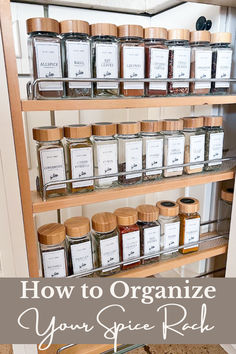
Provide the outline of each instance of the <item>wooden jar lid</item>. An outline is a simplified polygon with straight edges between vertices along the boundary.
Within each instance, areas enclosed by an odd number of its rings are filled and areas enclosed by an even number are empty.
[[[162,125],[163,127],[162,121],[154,120],[145,120],[141,121],[141,131],[144,132],[158,132],[162,131]]]
[[[168,40],[184,40],[189,41],[190,37],[190,31],[186,29],[170,29],[172,30],[168,30]]]
[[[66,229],[66,234],[70,237],[81,237],[89,233],[90,231],[90,223],[89,218],[80,216],[78,217],[72,217],[68,219],[64,222],[64,225]]]
[[[231,43],[232,41],[232,34],[229,32],[219,32],[215,33],[212,33],[211,36],[211,42],[212,44],[217,43]]]
[[[221,127],[223,124],[223,117],[221,116],[207,116],[205,117],[204,118],[204,126]]]
[[[155,221],[158,219],[159,213],[159,209],[155,206],[147,204],[142,204],[144,205],[139,205],[137,208],[138,216],[138,220],[146,222],[150,222]]]
[[[183,128],[183,120],[181,119],[167,119],[169,120],[164,120],[163,123],[163,131],[169,131],[182,130]]]
[[[118,35],[120,38],[127,37],[136,37],[143,38],[143,27],[139,25],[132,25],[126,24],[124,25],[120,25],[118,28]]]
[[[94,36],[112,36],[117,37],[117,26],[113,24],[109,23],[96,23],[91,25],[91,35]]]
[[[195,198],[185,197],[183,198],[179,198],[177,201],[177,202],[179,205],[179,209],[180,213],[195,213],[199,211],[199,201]]]
[[[211,36],[210,32],[205,30],[206,31],[202,30],[204,31],[192,31],[190,37],[190,42],[210,42],[211,40]]]
[[[161,201],[156,204],[156,205],[159,209],[159,214],[163,216],[168,216],[173,217],[178,215],[179,213],[179,205],[176,203],[172,201]]]
[[[158,27],[149,27],[144,29],[144,38],[147,39],[162,39],[166,40],[167,38],[168,33],[166,28]]]
[[[30,18],[26,20],[27,33],[38,32],[51,32],[59,34],[59,22],[56,20],[51,18],[37,17],[35,18]]]
[[[38,228],[38,238],[40,243],[46,245],[54,245],[59,244],[64,241],[66,234],[65,230],[65,226],[61,224],[57,223],[52,223],[44,225]]]
[[[131,134],[135,134],[140,133],[140,122],[120,122],[118,125],[118,134],[125,135]]]
[[[98,213],[92,216],[92,229],[98,232],[110,232],[114,230],[117,226],[117,222],[116,217],[113,213],[109,212],[101,212],[103,213]]]
[[[92,125],[92,134],[96,136],[112,136],[116,134],[117,132],[117,126],[115,123],[105,122],[106,123],[101,122]]]
[[[63,129],[62,127],[48,126],[44,126],[46,127],[41,127],[33,128],[33,139],[39,141],[52,141],[61,140],[63,137]]]
[[[72,125],[64,126],[64,137],[69,138],[76,139],[83,138],[87,138],[91,137],[92,133],[92,130],[91,125],[81,124],[74,124],[76,125]]]
[[[127,226],[135,224],[138,220],[138,213],[136,209],[129,207],[122,207],[124,208],[119,208],[115,210],[114,214],[116,215],[117,219],[117,224],[121,226]]]
[[[75,20],[65,20],[60,22],[60,33],[77,33],[90,34],[90,30],[89,23],[85,21]]]
[[[184,117],[183,120],[183,124],[184,128],[199,128],[203,127],[204,123],[204,117]]]
[[[234,189],[232,188],[225,188],[221,190],[221,199],[225,200],[226,201],[231,202],[233,201],[233,197]]]

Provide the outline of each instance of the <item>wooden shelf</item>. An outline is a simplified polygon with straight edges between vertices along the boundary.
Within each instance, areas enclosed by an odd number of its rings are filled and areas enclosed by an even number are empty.
[[[212,96],[196,96],[174,97],[143,98],[128,98],[106,99],[85,99],[69,100],[65,99],[55,100],[22,100],[21,103],[22,111],[48,111],[71,110],[94,110],[115,109],[138,108],[148,108],[155,107],[176,106],[203,105],[232,104],[236,104],[236,95],[224,95],[218,96],[216,95]]]

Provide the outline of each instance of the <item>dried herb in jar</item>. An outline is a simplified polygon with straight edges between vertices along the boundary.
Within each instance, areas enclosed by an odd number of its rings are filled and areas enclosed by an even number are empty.
[[[223,155],[223,147],[224,135],[224,131],[222,127],[223,123],[223,117],[221,116],[208,116],[204,118],[204,130],[206,135],[205,152],[205,160],[214,160],[221,159]],[[206,163],[204,169],[207,171],[212,171],[216,170],[220,168],[222,164],[222,162],[213,162]]]

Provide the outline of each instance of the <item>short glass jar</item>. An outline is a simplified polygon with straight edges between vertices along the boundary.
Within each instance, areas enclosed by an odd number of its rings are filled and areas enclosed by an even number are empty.
[[[96,123],[92,125],[92,129],[94,146],[94,176],[107,175],[114,174],[118,172],[118,155],[117,140],[115,137],[117,130],[116,124],[107,122],[105,123]],[[107,177],[109,178],[97,179],[95,181],[95,186],[98,188],[106,188],[111,187],[117,185],[118,177]]]
[[[67,256],[65,239],[66,235],[65,229],[64,225],[57,223],[51,223],[39,227],[38,231],[38,235],[42,265],[42,269],[43,277],[48,278],[62,278],[68,276]]]
[[[173,248],[179,248],[180,224],[180,220],[178,215],[179,213],[179,206],[177,203],[170,201],[159,201],[156,205],[159,209],[159,218],[158,220],[160,224],[161,230],[161,251],[167,251],[161,254],[161,259],[166,259],[174,257],[178,255],[178,250],[168,251],[168,249]]]
[[[194,79],[211,79],[212,55],[212,51],[210,45],[210,32],[205,30],[203,31],[195,31],[191,32],[190,44],[191,46],[191,62],[190,77]],[[190,93],[200,95],[205,95],[209,93],[211,86],[211,82],[201,82],[199,81],[197,82],[190,83]]]
[[[118,134],[119,162],[118,166],[119,172],[127,172],[131,171],[142,170],[142,139],[140,135],[140,122],[122,122],[118,124]],[[142,181],[142,173],[138,172],[140,173],[135,174],[131,174],[119,176],[119,183],[125,185],[130,184],[134,184]]]
[[[66,179],[66,174],[64,152],[64,148],[61,140],[63,137],[63,128],[52,126],[33,128],[33,139],[37,141],[37,147],[36,145],[37,153],[38,164],[39,174],[39,182],[38,189],[42,196],[44,185],[49,182],[53,182],[62,181]],[[46,192],[46,196],[52,196],[65,195],[67,191],[67,187],[65,183],[61,183],[63,184],[58,184],[47,187]]]
[[[212,78],[221,79],[229,79],[231,75],[232,59],[232,55],[233,53],[231,45],[232,39],[232,34],[228,32],[221,32],[217,33],[211,33],[211,45],[213,53],[212,56]],[[211,93],[216,94],[228,94],[230,90],[230,83],[226,81],[227,82],[212,82],[211,89]]]
[[[210,160],[221,159],[223,155],[223,147],[224,135],[224,131],[222,127],[223,123],[223,117],[221,116],[206,116],[208,117],[204,117],[204,130],[206,134],[205,153],[205,160]],[[222,164],[222,162],[212,162],[205,164],[204,170],[208,171],[212,171],[216,170],[220,168]]]
[[[203,162],[205,155],[205,133],[203,129],[204,121],[204,117],[184,117],[183,120],[184,129],[183,131],[185,138],[185,146],[184,159],[184,163],[190,163]],[[204,164],[197,165],[189,166],[184,167],[184,172],[187,174],[199,173],[203,171]]]
[[[233,188],[223,188],[221,191],[221,197],[219,201],[218,210],[218,219],[217,230],[219,234],[227,234],[230,232],[230,228],[232,209],[232,204],[233,200],[234,190]]]
[[[168,166],[179,165],[183,164],[184,160],[184,153],[185,137],[182,131],[183,129],[183,119],[170,119],[168,120],[164,120],[163,123],[164,144],[164,167]],[[176,168],[164,169],[164,177],[169,177],[178,176],[183,174],[183,167],[178,167]]]
[[[114,274],[120,271],[120,266],[115,265],[120,262],[119,243],[119,238],[118,234],[116,216],[109,212],[105,212],[101,213],[98,213],[92,216],[92,227],[93,229],[92,238],[94,257],[94,268],[104,267],[108,268],[97,272],[101,276],[105,276]]]
[[[194,242],[198,242],[200,237],[200,214],[198,213],[199,209],[199,202],[197,199],[189,197],[185,197],[183,198],[178,198],[177,202],[179,206],[180,230],[180,246],[188,246],[180,249],[179,251],[184,254],[196,251],[198,251],[199,247],[198,243],[195,245],[189,246],[187,245]]]
[[[29,36],[28,42],[29,58],[31,76],[33,81],[40,78],[62,78],[61,49],[61,40],[58,35],[59,33],[59,23],[54,19],[37,17],[39,18],[30,18],[26,20],[27,32]],[[60,98],[64,95],[62,82],[40,82],[37,86],[35,99],[47,99],[51,98],[53,99]]]
[[[69,269],[70,275],[76,274],[80,274],[80,273],[89,271],[93,269],[93,264],[92,251],[90,229],[90,222],[88,218],[80,216],[78,217],[74,217],[70,218],[65,221],[64,225],[66,229],[66,235],[68,251]]]
[[[119,78],[119,50],[117,36],[117,26],[113,24],[107,23],[97,23],[91,25],[92,45],[93,77],[101,79],[103,78],[108,79],[115,79],[114,81],[108,82],[100,82],[94,83],[94,96],[119,96],[119,83],[115,80]]]
[[[157,262],[160,260],[160,255],[152,255],[159,252],[160,252],[160,225],[158,221],[157,221],[159,213],[158,208],[152,205],[144,204],[137,207],[138,217],[138,223],[140,230],[140,238],[141,252],[141,256],[148,256],[142,260],[142,264]]]
[[[167,45],[165,44],[167,39],[167,31],[165,28],[157,27],[150,27],[144,29],[145,46],[145,77],[153,79],[167,79],[168,75],[168,63],[169,51]],[[167,96],[167,82],[151,82],[149,83],[145,83],[145,96]]]
[[[114,211],[115,216],[116,214],[119,233],[120,251],[121,261],[127,262],[123,264],[122,267],[123,270],[132,268],[141,264],[141,260],[133,262],[132,259],[140,258],[140,232],[139,227],[137,224],[138,218],[138,214],[136,209],[128,207],[119,208]]]
[[[67,168],[67,173],[68,179],[75,179],[89,177],[93,177],[93,147],[92,143],[90,139],[92,132],[91,126],[83,124],[79,124],[75,125],[69,125],[64,127],[64,136],[66,139],[66,146]],[[76,182],[72,182],[69,187],[72,193],[82,192],[86,192],[94,190],[94,184],[93,180],[86,180],[88,181]]]
[[[118,27],[118,33],[120,45],[120,74],[121,78],[136,79],[143,79],[145,74],[144,57],[145,57],[144,50],[143,31],[143,27],[139,25],[122,25]],[[144,82],[137,82],[124,82],[120,84],[121,90],[121,95],[126,96],[144,96]]]
[[[84,78],[88,79],[91,78],[91,41],[89,35],[90,31],[89,27],[89,23],[85,21],[73,20],[66,20],[61,22],[60,23],[60,28],[62,40],[62,55],[64,67],[64,77],[69,78],[81,79]],[[65,82],[65,93],[67,97],[71,98],[86,97],[91,96],[92,92],[92,87],[91,82]]]
[[[190,75],[190,48],[189,44],[190,34],[189,30],[185,29],[172,29],[168,31],[168,40],[167,44],[169,48],[169,61],[168,78],[179,79],[183,78],[184,79],[189,79]],[[189,82],[178,82],[172,81],[168,83],[168,90],[169,94],[174,95],[187,95],[189,92]]]
[[[163,134],[159,133],[162,131],[162,121],[148,120],[143,120],[141,123],[142,148],[142,165],[143,169],[147,169],[157,167],[163,167],[163,145],[164,139]],[[156,170],[151,171],[143,173],[143,181],[156,180],[162,178],[162,170]]]

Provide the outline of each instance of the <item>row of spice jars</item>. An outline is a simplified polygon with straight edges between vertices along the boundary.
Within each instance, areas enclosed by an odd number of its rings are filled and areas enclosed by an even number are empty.
[[[200,79],[222,78],[226,79],[230,78],[232,60],[231,33],[223,32],[211,34],[207,31],[194,31],[190,33],[188,29],[172,29],[168,31],[164,28],[154,27],[144,28],[139,25],[122,25],[118,27],[109,23],[97,23],[89,26],[88,22],[76,20],[65,20],[59,24],[56,20],[49,18],[29,18],[27,22],[27,31],[29,35],[29,59],[31,64],[33,80],[40,78],[59,78],[63,76],[76,79],[102,78],[115,79],[121,78],[136,79],[142,79],[146,78],[155,79],[187,79],[191,78]],[[67,97],[74,98],[96,96],[145,96],[186,95],[190,93],[195,94],[208,94],[211,88],[211,93],[229,93],[229,82],[199,82],[193,83],[172,81],[167,84],[167,82],[123,82],[119,84],[116,80],[98,82],[93,84],[88,81],[75,82],[71,81],[66,82],[64,87],[62,82],[40,82],[37,89],[37,98],[56,98]]]
[[[177,248],[182,245],[186,247],[180,249],[181,253],[197,252],[200,229],[199,201],[194,198],[179,198],[176,203],[171,201],[159,201],[156,206],[146,204],[138,206],[136,209],[128,207],[116,209],[114,213],[106,212],[96,214],[91,218],[93,232],[90,232],[90,220],[85,217],[73,217],[65,221],[64,225],[54,223],[45,225],[38,229],[38,236],[40,245],[43,273],[44,277],[64,277],[70,274],[89,273],[94,268],[105,267],[97,273],[101,276],[109,275],[143,264],[157,262],[162,258],[174,257],[178,252]],[[120,267],[119,262],[124,262]],[[145,256],[142,260],[138,259]],[[157,253],[161,252],[161,256]]]

